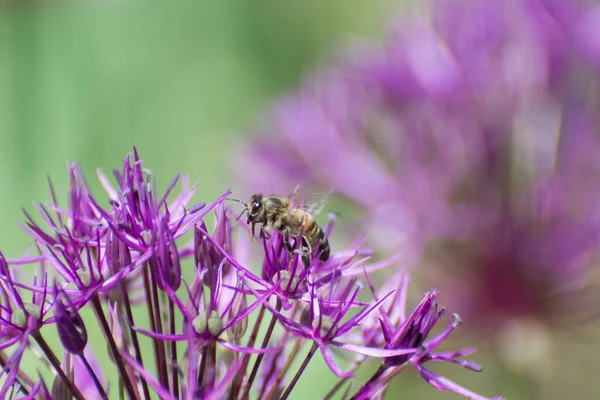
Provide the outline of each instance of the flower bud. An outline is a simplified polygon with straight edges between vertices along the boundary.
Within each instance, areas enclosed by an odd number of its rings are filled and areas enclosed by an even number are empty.
[[[57,287],[58,293],[54,306],[56,319],[56,325],[59,337],[65,349],[72,353],[78,354],[82,353],[87,343],[87,333],[83,321],[63,290]],[[73,311],[68,311],[63,302],[64,297],[68,303],[70,307]]]
[[[167,287],[174,291],[178,289],[181,283],[181,272],[179,255],[172,232],[171,232],[167,223],[163,222],[158,234],[157,240],[155,244],[155,260],[152,264],[156,267],[157,285],[163,291]]]
[[[21,328],[25,328],[27,324],[27,316],[26,311],[20,308],[17,308],[12,312],[11,317],[11,323],[16,326]]]
[[[94,282],[98,280],[97,274],[92,270],[86,269],[79,269],[78,271],[77,269],[77,274],[84,288],[85,287],[90,287]]]
[[[131,264],[132,260],[130,251],[127,245],[121,240],[112,232],[110,232],[106,250],[107,265],[112,273],[116,273],[126,266]]]
[[[17,308],[13,310],[11,317],[11,322],[12,324],[21,328],[25,328],[27,326],[28,316],[30,316],[37,320],[40,318],[40,311],[39,307],[34,304],[30,303],[24,303],[23,306],[25,308]]]
[[[213,336],[217,336],[223,329],[223,322],[218,313],[218,312],[213,310],[210,315],[207,321],[206,314],[197,315],[192,322],[192,325],[197,334],[204,334],[207,330]]]
[[[286,291],[286,290],[290,292],[294,291],[297,287],[299,282],[298,283],[298,279],[297,275],[291,276],[289,271],[285,270],[281,270],[279,273],[280,278],[281,276],[280,288],[282,291]],[[274,280],[277,280],[277,275],[275,275]]]
[[[248,306],[247,302],[246,295],[240,292],[238,292],[229,311],[229,315],[228,316],[230,321],[234,319],[237,315],[244,311]],[[247,317],[240,320],[228,328],[227,331],[228,336],[233,340],[238,340],[242,338],[246,332],[248,327],[248,319]]]

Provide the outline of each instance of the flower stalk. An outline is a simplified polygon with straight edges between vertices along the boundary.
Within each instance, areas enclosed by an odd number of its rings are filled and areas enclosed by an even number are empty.
[[[280,400],[286,400],[295,386],[311,360],[314,355],[318,349],[317,343],[313,343],[309,351],[295,375],[283,394]]]
[[[101,303],[97,295],[94,295],[91,300],[91,304],[98,320],[100,323],[106,341],[109,346],[112,356],[116,363],[119,373],[120,378],[123,383],[130,400],[134,400],[138,398],[136,391],[125,368],[125,365],[121,356],[120,352],[114,339],[110,328],[103,311]]]

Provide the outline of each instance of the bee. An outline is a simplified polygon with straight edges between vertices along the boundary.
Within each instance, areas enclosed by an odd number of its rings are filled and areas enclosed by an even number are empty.
[[[301,237],[302,243],[302,261],[306,269],[310,265],[312,253],[318,244],[319,248],[319,260],[326,261],[330,255],[330,245],[322,229],[315,221],[311,213],[303,209],[295,207],[291,199],[280,196],[264,196],[260,194],[255,194],[250,197],[247,207],[247,224],[251,225],[253,237],[255,233],[255,224],[262,224],[260,234],[261,238],[265,237],[265,228],[275,229],[283,235],[286,248],[292,258],[293,250],[289,242],[290,237]]]

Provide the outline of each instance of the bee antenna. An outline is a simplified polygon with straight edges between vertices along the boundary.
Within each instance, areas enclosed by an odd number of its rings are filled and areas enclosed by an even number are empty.
[[[226,198],[225,200],[231,201],[238,202],[242,204],[247,208],[247,204],[244,202],[238,199],[232,198]]]

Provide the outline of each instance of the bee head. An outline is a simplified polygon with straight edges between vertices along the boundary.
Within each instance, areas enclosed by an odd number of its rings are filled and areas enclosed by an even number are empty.
[[[251,196],[247,206],[248,214],[247,223],[255,222],[259,222],[263,209],[263,194],[255,194]]]

